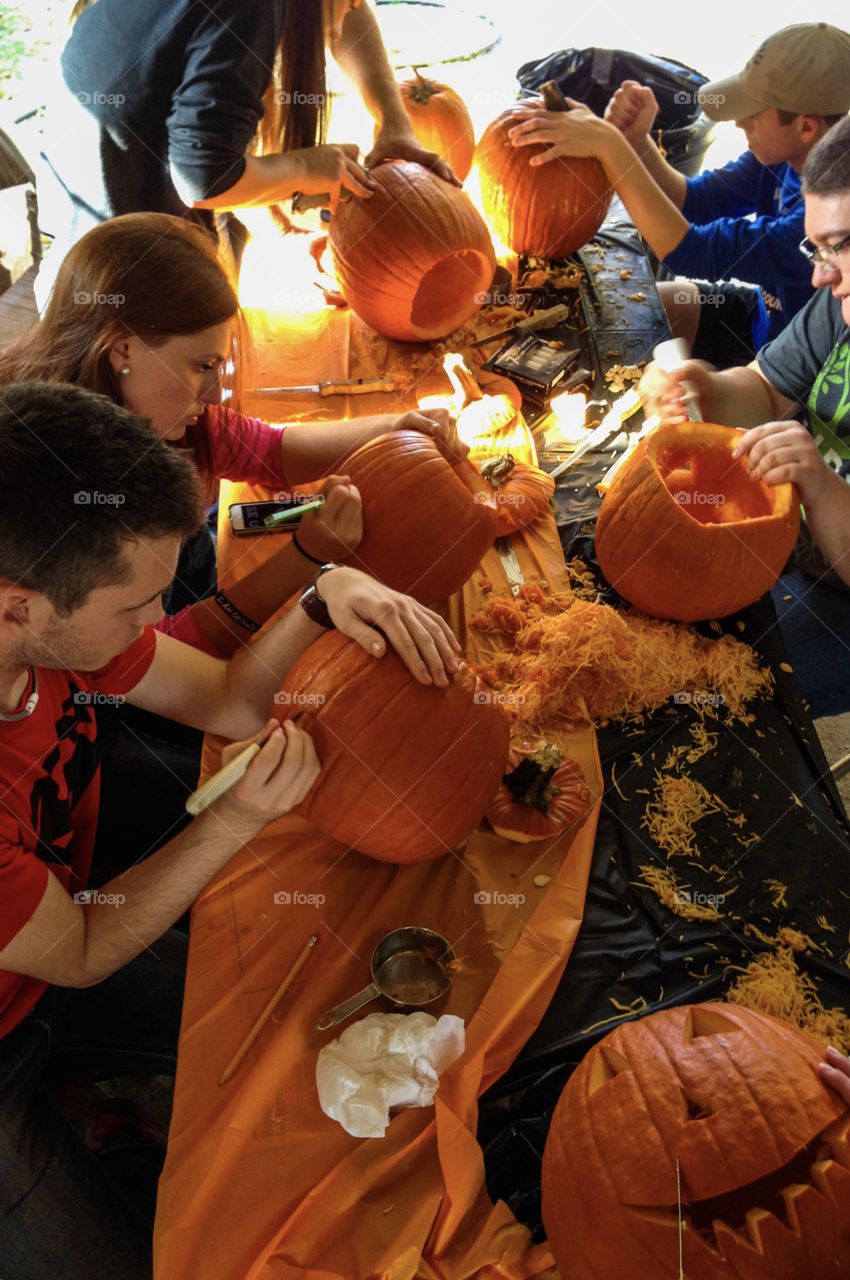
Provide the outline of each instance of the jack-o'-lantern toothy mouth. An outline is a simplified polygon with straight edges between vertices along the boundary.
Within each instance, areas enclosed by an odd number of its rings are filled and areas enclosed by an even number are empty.
[[[850,1198],[850,1117],[848,1113],[822,1132],[782,1167],[749,1184],[718,1196],[683,1203],[681,1213],[685,1228],[696,1231],[711,1248],[722,1253],[722,1244],[717,1235],[735,1234],[756,1249],[761,1250],[763,1233],[769,1219],[797,1235],[802,1231],[801,1212],[808,1201],[811,1206],[806,1218],[814,1213],[813,1197],[834,1201]],[[653,1207],[628,1205],[631,1214],[668,1226],[672,1220],[678,1225],[679,1213],[676,1205]],[[709,1113],[695,1114],[698,1109],[692,1102],[688,1108],[692,1119],[705,1119]]]

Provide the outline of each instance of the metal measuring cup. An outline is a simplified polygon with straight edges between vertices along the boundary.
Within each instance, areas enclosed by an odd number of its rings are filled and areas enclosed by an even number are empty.
[[[399,1007],[424,1008],[441,999],[448,991],[454,979],[450,966],[454,959],[454,952],[447,940],[436,932],[423,927],[406,927],[392,931],[378,943],[371,960],[372,982],[362,990],[324,1014],[315,1025],[320,1032],[334,1027],[366,1004],[380,996]]]

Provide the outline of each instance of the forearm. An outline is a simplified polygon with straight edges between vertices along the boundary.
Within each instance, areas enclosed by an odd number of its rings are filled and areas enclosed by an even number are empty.
[[[687,191],[687,178],[671,166],[662,155],[657,145],[650,135],[646,134],[638,139],[629,139],[633,148],[643,163],[646,170],[669,199],[680,211],[683,207]]]
[[[841,476],[830,470],[825,480],[823,492],[817,502],[806,506],[806,517],[811,535],[826,561],[845,582],[850,586],[850,487]]]
[[[69,985],[86,986],[99,982],[131,961],[145,948],[155,948],[155,943],[191,905],[201,891],[238,850],[256,833],[257,828],[221,802],[195,819],[191,826],[149,857],[104,885],[80,912],[81,942],[77,960],[68,967]]]
[[[740,428],[747,428],[793,416],[794,405],[778,395],[754,365],[715,372],[707,376],[706,388],[701,395],[701,410],[705,420]]]
[[[366,3],[346,14],[340,37],[332,49],[336,61],[357,88],[368,110],[380,128],[390,128],[410,133],[410,124],[390,65],[376,18],[370,6]]]
[[[225,686],[225,705],[233,709],[234,729],[230,736],[234,738],[248,737],[257,732],[267,720],[272,702],[287,672],[310,644],[325,632],[323,628],[309,619],[301,608],[295,607],[270,628],[236,651],[228,663]]]
[[[598,127],[599,139],[597,154],[610,183],[622,200],[633,222],[658,258],[663,259],[677,247],[689,229],[689,224],[677,206],[658,184],[622,134],[612,125],[599,121]]]
[[[392,430],[399,417],[398,412],[316,425],[289,425],[282,435],[281,446],[282,469],[289,483],[296,485],[306,483],[344,469],[344,460],[360,446]]]
[[[237,182],[223,193],[205,200],[192,202],[192,207],[203,209],[230,209],[253,206],[258,206],[281,201],[295,194],[300,188],[302,170],[297,154],[272,154],[260,157],[246,156],[245,169]],[[175,184],[180,192],[180,182],[175,178]]]
[[[300,553],[290,538],[286,538],[275,552],[262,564],[228,587],[224,595],[240,615],[258,624],[264,624],[288,598],[305,585],[315,572],[317,566]],[[242,626],[217,603],[217,597],[210,597],[191,606],[194,620],[201,633],[214,644],[219,653],[228,657],[251,641],[252,632]]]

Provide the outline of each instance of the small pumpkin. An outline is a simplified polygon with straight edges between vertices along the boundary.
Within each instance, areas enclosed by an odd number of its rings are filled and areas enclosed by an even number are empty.
[[[425,342],[447,336],[480,309],[497,264],[486,224],[465,193],[417,164],[389,160],[371,171],[376,188],[369,199],[354,198],[340,205],[330,225],[329,238],[341,291],[356,314],[384,336],[404,341]]]
[[[558,835],[583,817],[588,811],[590,794],[580,765],[562,753],[554,744],[540,740],[521,740],[511,745],[505,776],[485,814],[497,835],[520,843],[526,843]]]
[[[497,516],[493,491],[471,463],[444,450],[431,436],[413,431],[391,432],[364,445],[346,460],[345,470],[360,493],[363,506],[364,537],[348,562],[370,573],[389,586],[413,595],[426,604],[442,600],[459,590],[476,569],[497,535]]]
[[[310,646],[289,672],[274,707],[280,718],[291,718],[312,735],[323,771],[297,812],[331,837],[383,862],[409,863],[438,858],[460,845],[478,825],[503,773],[509,746],[509,723],[501,706],[478,696],[478,680],[464,665],[446,688],[418,684],[392,649],[377,661],[351,639],[331,631]]]
[[[473,124],[465,104],[457,92],[448,86],[422,76],[418,69],[414,68],[415,78],[406,80],[399,85],[402,101],[416,137],[423,147],[436,153],[450,165],[458,179],[464,181],[471,168],[475,145]]]
[[[769,486],[751,477],[744,460],[730,456],[741,434],[730,427],[692,422],[658,428],[643,439],[613,479],[601,507],[596,526],[596,554],[605,577],[624,599],[650,616],[687,622],[724,617],[753,603],[776,582],[795,544],[799,526],[799,498],[794,485]]]
[[[506,109],[488,127],[477,145],[476,160],[480,177],[482,203],[486,217],[496,236],[516,253],[552,258],[564,257],[575,252],[590,240],[604,221],[610,203],[611,191],[601,165],[595,159],[562,157],[536,168],[529,164],[529,159],[547,148],[542,144],[514,148],[507,133],[525,118],[523,105],[517,104]]]
[[[542,1166],[542,1211],[550,1246],[562,1274],[573,1280],[611,1280],[623,1277],[662,1280],[685,1274],[689,1280],[841,1280],[850,1273],[850,1112],[817,1075],[822,1048],[814,1038],[787,1023],[731,1004],[708,1003],[665,1010],[619,1026],[590,1050],[565,1087],[552,1118]]]
[[[555,490],[555,483],[547,473],[534,466],[516,463],[509,452],[501,457],[484,461],[480,466],[481,475],[494,486],[498,513],[498,531],[500,536],[509,535],[533,523],[547,510]]]

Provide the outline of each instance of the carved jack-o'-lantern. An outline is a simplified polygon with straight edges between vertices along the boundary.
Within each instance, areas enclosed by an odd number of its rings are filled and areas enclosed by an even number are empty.
[[[555,1110],[543,1160],[543,1216],[555,1260],[568,1280],[669,1280],[680,1275],[680,1240],[684,1275],[691,1280],[842,1280],[850,1276],[850,1113],[817,1075],[822,1051],[816,1040],[786,1023],[733,1005],[713,1003],[668,1010],[619,1027],[592,1049],[568,1083]]]

